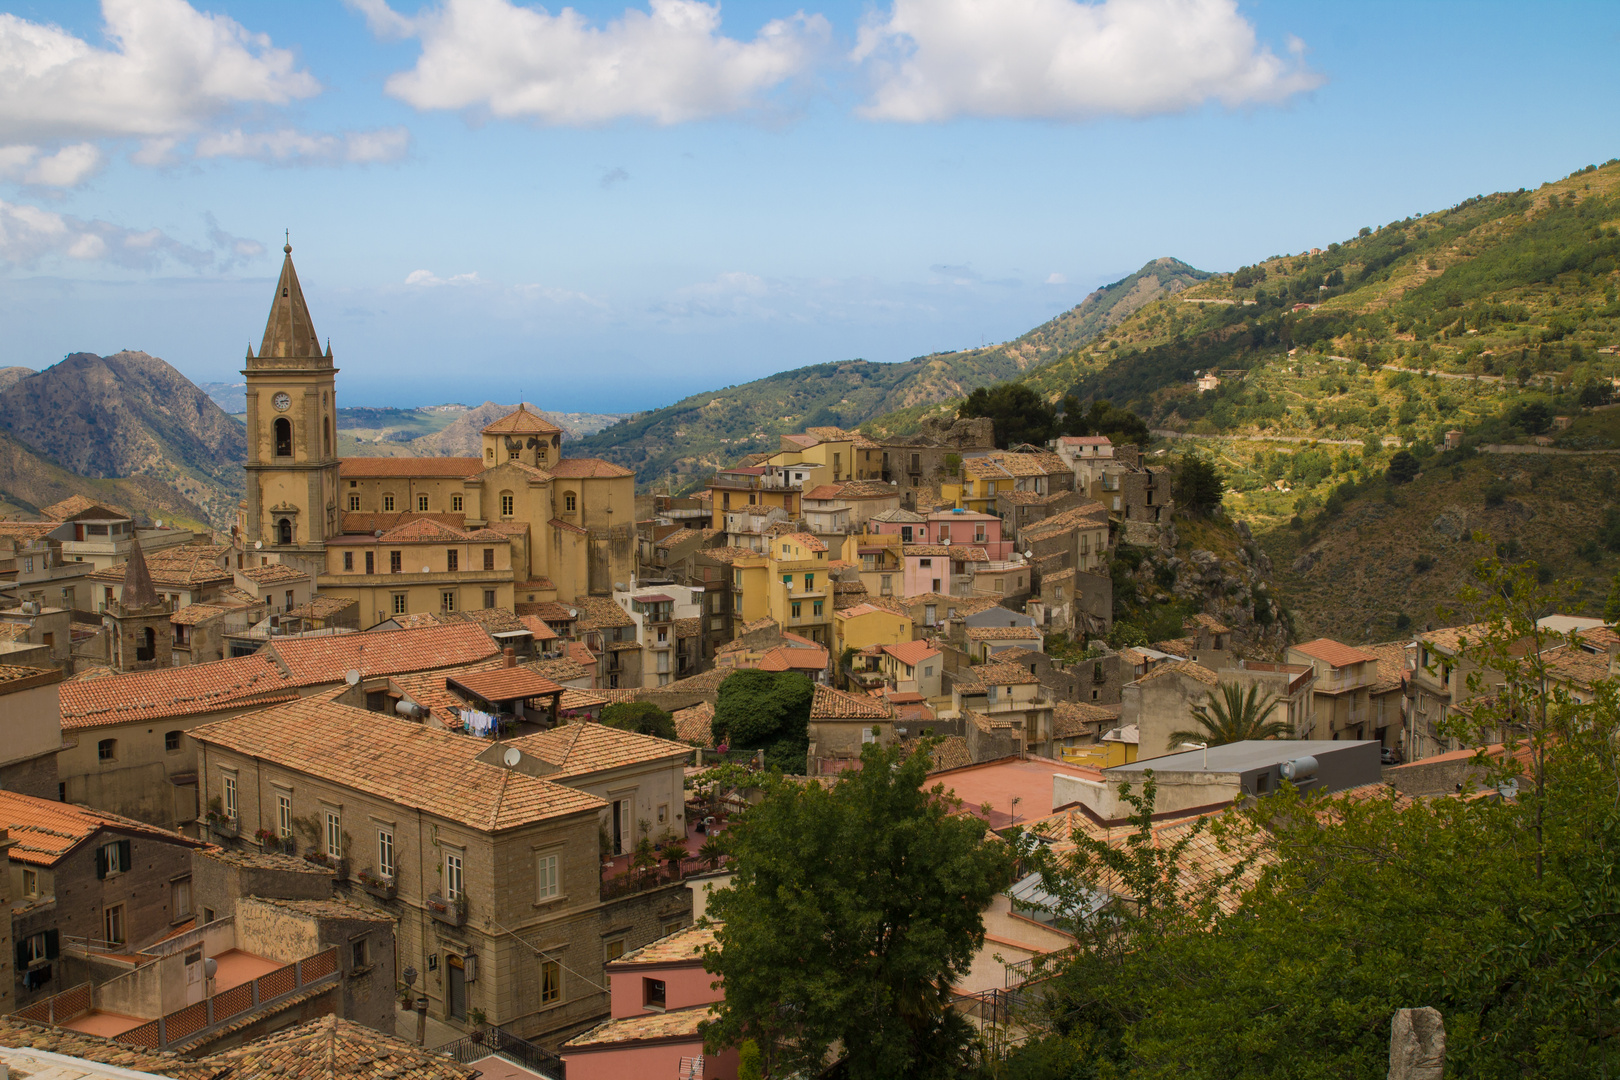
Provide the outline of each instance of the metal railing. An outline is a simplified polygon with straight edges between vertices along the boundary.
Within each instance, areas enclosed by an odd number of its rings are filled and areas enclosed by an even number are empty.
[[[275,970],[146,1023],[114,1037],[116,1041],[152,1049],[163,1049],[201,1037],[217,1027],[263,1007],[273,1006],[295,993],[311,986],[337,981],[340,974],[336,946],[325,951]]]
[[[506,1058],[551,1080],[566,1080],[565,1062],[559,1055],[503,1030],[497,1026],[491,1026],[474,1032],[463,1038],[439,1048],[437,1052],[462,1064],[470,1064],[493,1055]]]
[[[640,893],[679,883],[696,874],[706,873],[725,865],[724,859],[715,866],[711,866],[709,860],[698,856],[690,856],[676,863],[668,860],[660,860],[655,866],[642,869],[633,867],[618,876],[602,880],[600,888],[600,900],[606,901]]]

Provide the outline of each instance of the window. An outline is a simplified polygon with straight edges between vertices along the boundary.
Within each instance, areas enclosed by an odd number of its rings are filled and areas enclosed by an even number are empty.
[[[385,494],[383,497],[383,510],[386,512],[393,512],[395,508],[395,502],[393,494]]]
[[[276,796],[277,806],[277,831],[280,838],[286,840],[292,836],[293,822],[292,799],[290,793],[278,792]]]
[[[493,463],[494,459],[494,448],[486,448],[486,461]]]
[[[819,600],[813,602],[813,617],[822,617],[824,608],[824,602]]]
[[[625,940],[621,937],[604,943],[604,963],[610,963],[622,956],[625,952]]]
[[[665,921],[662,926],[662,932],[663,936],[667,936],[680,930],[686,925],[684,919],[678,917],[673,919]]]
[[[540,996],[541,1004],[552,1004],[561,1000],[561,968],[559,962],[546,960],[540,964]]]
[[[56,937],[57,931],[44,931],[30,936],[24,940],[22,949],[24,964],[30,964],[55,958],[58,954],[57,949],[52,947],[55,943],[52,939]]]
[[[365,554],[365,573],[372,574],[375,572],[375,561],[374,552],[368,550]]]
[[[287,590],[285,593],[286,609],[290,611],[296,604],[296,595],[294,590]]]
[[[23,895],[27,897],[37,897],[39,893],[39,875],[37,869],[23,868]]]
[[[293,454],[292,431],[291,422],[285,418],[277,418],[274,422],[273,428],[274,434],[274,454],[278,457],[289,457]]]
[[[192,900],[191,879],[189,876],[171,882],[171,921],[178,921],[192,914]]]
[[[792,619],[799,619],[801,616],[801,602],[793,602],[791,605],[791,609],[790,614]]]
[[[495,569],[495,553],[494,549],[487,548],[482,550],[483,560],[483,569],[487,571]]]
[[[363,938],[351,942],[351,969],[366,969],[369,964],[369,953],[367,940]]]
[[[514,496],[509,493],[502,493],[500,497],[501,513],[503,517],[511,517],[514,513]]]
[[[496,590],[483,590],[483,607],[490,610],[496,606]]]
[[[98,850],[98,878],[103,878],[127,871],[132,866],[131,842],[126,839],[103,844]]]
[[[427,512],[428,508],[428,496],[424,494],[417,495],[417,508],[418,512]]]
[[[125,940],[124,917],[124,906],[120,904],[109,907],[104,910],[104,942],[112,944],[122,944]]]
[[[354,553],[349,551],[343,552],[343,571],[352,572],[354,568]]]
[[[445,612],[452,612],[456,610],[456,593],[453,591],[441,591],[441,610]]]
[[[444,875],[445,897],[450,900],[458,900],[462,898],[464,885],[463,870],[463,856],[459,853],[447,852],[445,856],[445,871]]]
[[[572,513],[576,511],[576,495],[570,492],[565,495],[565,512]]]
[[[390,573],[400,573],[402,570],[402,552],[395,550],[389,552]]]
[[[172,730],[165,733],[164,742],[166,752],[173,752],[181,749],[183,732],[179,730]]]
[[[463,496],[459,494],[451,495],[451,508],[452,512],[463,512]]]
[[[327,811],[325,815],[326,829],[326,854],[334,859],[343,857],[343,839],[340,813]]]
[[[815,575],[812,573],[808,573],[804,575],[804,589],[808,592],[814,590]]]
[[[459,570],[459,551],[450,548],[447,552],[447,567],[448,571],[454,572]]]
[[[644,1007],[655,1009],[664,1009],[666,1000],[666,989],[664,980],[644,977],[643,982],[643,1001]]]
[[[348,507],[351,512],[358,512],[361,507],[360,495],[351,493],[348,498]]]
[[[395,862],[394,839],[391,831],[386,829],[380,829],[378,833],[378,862],[377,869],[380,876],[391,879],[395,876]]]
[[[396,593],[392,595],[392,613],[398,615],[407,613],[407,598],[405,593]]]
[[[238,818],[238,791],[236,775],[226,774],[223,777],[223,799],[224,813],[229,820],[234,821]]]
[[[117,739],[105,739],[98,742],[98,760],[102,762],[108,762],[116,760]]]
[[[537,898],[542,901],[557,897],[560,893],[558,855],[552,854],[539,857],[537,864],[538,869]]]

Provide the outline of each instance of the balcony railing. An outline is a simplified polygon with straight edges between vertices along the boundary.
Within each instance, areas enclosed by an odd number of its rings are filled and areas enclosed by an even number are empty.
[[[426,902],[428,913],[434,920],[453,927],[463,926],[466,922],[468,905],[465,895],[452,899],[437,893],[430,893]]]

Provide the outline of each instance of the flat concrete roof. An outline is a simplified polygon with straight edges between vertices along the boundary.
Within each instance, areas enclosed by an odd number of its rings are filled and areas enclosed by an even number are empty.
[[[1377,745],[1373,740],[1252,740],[1149,758],[1108,768],[1104,772],[1108,774],[1139,774],[1148,768],[1160,773],[1179,772],[1202,772],[1239,773],[1280,764],[1304,756],[1313,756],[1363,745]]]

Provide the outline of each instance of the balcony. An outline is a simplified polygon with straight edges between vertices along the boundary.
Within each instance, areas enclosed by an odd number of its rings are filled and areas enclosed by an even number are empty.
[[[363,890],[379,900],[392,901],[397,898],[398,885],[396,877],[386,877],[371,868],[362,868],[356,877],[358,883]]]
[[[426,902],[426,907],[431,918],[447,926],[458,927],[465,925],[468,909],[467,898],[463,895],[452,899],[436,892],[428,895]]]

